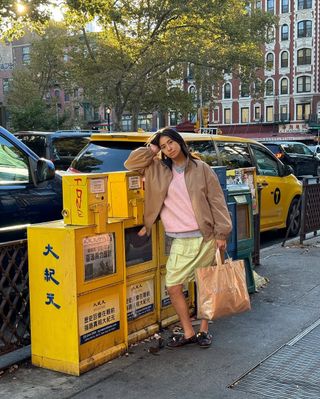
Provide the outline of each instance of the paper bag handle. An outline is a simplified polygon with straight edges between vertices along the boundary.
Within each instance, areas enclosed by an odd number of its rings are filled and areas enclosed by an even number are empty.
[[[217,248],[215,256],[216,261],[217,265],[218,266],[222,266],[223,264],[221,256],[221,252],[220,252],[219,248]],[[231,263],[231,259],[227,251],[225,251],[225,252],[227,256],[227,262]]]

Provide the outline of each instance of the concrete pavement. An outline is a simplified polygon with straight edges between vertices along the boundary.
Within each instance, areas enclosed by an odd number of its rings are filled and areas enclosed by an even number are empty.
[[[307,240],[301,248],[297,240],[288,242],[284,248],[278,245],[264,249],[261,253],[261,265],[256,267],[256,271],[270,280],[268,284],[257,293],[251,295],[252,311],[216,321],[209,326],[214,335],[214,343],[210,349],[202,349],[197,346],[192,346],[175,350],[162,349],[153,355],[147,351],[153,342],[144,342],[132,347],[128,356],[123,356],[97,368],[79,377],[70,376],[34,367],[28,362],[21,364],[18,368],[5,371],[0,377],[0,398],[7,399],[45,398],[49,399],[62,398],[133,399],[145,397],[156,399],[178,398],[227,399],[262,399],[266,397],[252,389],[241,388],[241,382],[232,389],[228,387],[248,371],[261,363],[264,359],[287,343],[320,318],[320,237]],[[305,396],[282,396],[275,391],[274,398],[296,399]]]

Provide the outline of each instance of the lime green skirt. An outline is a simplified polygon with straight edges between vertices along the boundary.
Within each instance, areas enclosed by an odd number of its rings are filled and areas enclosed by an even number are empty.
[[[166,286],[168,287],[183,284],[194,280],[194,272],[197,267],[206,267],[214,264],[216,248],[216,241],[212,240],[205,242],[202,237],[198,237],[194,238],[177,238],[173,239],[169,255],[166,266]]]

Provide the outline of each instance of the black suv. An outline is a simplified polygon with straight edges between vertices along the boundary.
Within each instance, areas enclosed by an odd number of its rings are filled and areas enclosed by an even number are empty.
[[[61,177],[55,174],[54,164],[48,160],[40,158],[24,144],[5,129],[0,126],[0,233],[0,242],[26,238],[26,228],[28,224],[43,222],[62,218],[61,214],[62,206],[62,190]]]
[[[51,132],[25,131],[21,131],[14,134],[18,138],[39,156],[49,159],[54,163],[56,170],[66,170],[70,165],[72,161],[84,146],[88,143],[88,139],[91,135],[91,131],[62,131]]]
[[[300,142],[282,141],[268,141],[262,143],[275,154],[277,158],[281,160],[285,164],[286,164],[292,167],[295,175],[298,177],[309,176],[316,176],[320,175],[320,159],[312,152],[308,146]]]

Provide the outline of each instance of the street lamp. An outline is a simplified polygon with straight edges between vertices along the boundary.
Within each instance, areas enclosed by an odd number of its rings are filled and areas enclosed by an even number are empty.
[[[108,131],[110,134],[111,130],[110,121],[110,116],[111,110],[108,106],[106,109],[107,117],[107,123]]]

